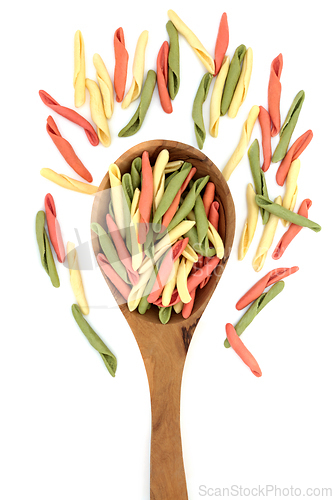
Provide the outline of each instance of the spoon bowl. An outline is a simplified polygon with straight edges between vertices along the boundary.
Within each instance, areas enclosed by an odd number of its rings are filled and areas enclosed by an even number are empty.
[[[157,157],[163,149],[169,150],[169,161],[181,160],[190,162],[197,170],[194,179],[208,175],[215,186],[215,198],[219,203],[219,233],[222,238],[225,250],[223,259],[204,288],[197,290],[193,309],[189,318],[185,319],[179,314],[172,313],[170,320],[166,325],[161,324],[158,317],[158,307],[151,307],[143,316],[136,311],[130,312],[123,298],[101,269],[108,286],[130,327],[138,344],[146,369],[150,390],[152,418],[150,476],[150,500],[188,500],[182,452],[180,429],[180,396],[182,375],[187,352],[195,329],[205,308],[217,285],[230,255],[235,231],[235,210],[231,194],[227,184],[220,171],[204,153],[188,145],[179,142],[166,140],[153,140],[141,143],[128,150],[115,161],[122,175],[130,170],[132,161],[145,151],[149,153],[150,162],[153,166]],[[109,175],[107,172],[99,187],[99,192],[95,198],[92,210],[91,222],[97,222],[107,230],[105,217],[108,212],[110,197],[110,186]],[[95,256],[102,251],[97,236],[92,231],[92,245]]]

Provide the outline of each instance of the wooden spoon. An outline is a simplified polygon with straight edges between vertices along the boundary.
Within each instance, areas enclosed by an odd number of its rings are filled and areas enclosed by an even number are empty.
[[[122,155],[116,162],[122,174],[130,171],[132,160],[142,155],[143,151],[148,151],[152,166],[162,149],[168,149],[170,161],[179,160],[189,161],[197,170],[195,178],[209,175],[216,188],[215,198],[220,204],[219,232],[224,242],[225,253],[217,272],[213,274],[208,283],[204,288],[197,291],[193,311],[188,319],[183,319],[181,314],[172,313],[170,321],[165,325],[161,324],[158,317],[158,307],[152,307],[142,316],[137,311],[129,312],[123,298],[102,271],[105,279],[132,331],[138,344],[146,369],[150,390],[152,419],[150,477],[150,500],[184,500],[188,499],[183,461],[180,428],[180,399],[182,375],[187,352],[195,329],[206,306],[215,289],[230,255],[235,231],[235,212],[232,197],[227,184],[220,171],[202,152],[188,145],[173,141],[163,140],[153,140],[136,145]],[[97,222],[106,229],[105,217],[108,212],[110,197],[110,185],[108,172],[99,186],[99,192],[93,203],[91,222]],[[95,256],[101,252],[98,238],[92,231],[92,242]]]

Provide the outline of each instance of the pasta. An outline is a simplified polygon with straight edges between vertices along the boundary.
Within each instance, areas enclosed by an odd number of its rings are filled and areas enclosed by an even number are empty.
[[[138,234],[140,219],[139,203],[140,195],[140,190],[136,187],[133,197],[131,208],[131,242],[132,266],[134,270],[137,270],[140,266],[142,262],[143,258],[142,249],[142,245],[138,241]]]
[[[161,105],[163,110],[167,113],[171,113],[173,110],[168,89],[168,63],[169,45],[166,40],[162,45],[159,51],[157,58],[157,68],[156,72],[157,76],[157,83],[160,100]]]
[[[194,128],[197,142],[199,149],[202,149],[206,136],[206,134],[203,117],[202,108],[208,94],[213,75],[207,72],[202,78],[200,83],[193,103],[192,112],[192,118],[194,122]]]
[[[84,42],[82,34],[80,30],[77,30],[74,37],[74,77],[73,81],[74,89],[74,96],[75,106],[78,107],[82,106],[85,102],[85,55]]]
[[[225,56],[226,51],[228,47],[229,41],[229,31],[227,18],[227,14],[224,12],[222,15],[219,26],[218,33],[215,46],[215,69],[214,76],[216,76],[219,72]]]
[[[62,187],[75,191],[86,194],[92,195],[97,193],[99,187],[84,183],[80,181],[73,179],[63,174],[59,174],[48,168],[43,168],[40,172],[41,175]]]
[[[144,74],[145,60],[145,53],[146,47],[148,40],[148,31],[144,30],[140,35],[136,46],[133,63],[133,78],[131,86],[124,98],[122,104],[122,108],[124,109],[128,107],[130,103],[137,99],[140,95],[142,87]]]
[[[223,175],[226,181],[228,181],[232,173],[243,157],[245,153],[247,147],[250,141],[253,128],[256,120],[259,114],[259,107],[255,105],[251,109],[247,119],[243,125],[242,130],[241,137],[239,143],[236,148],[234,152],[225,166],[222,171],[222,175]]]
[[[153,168],[153,212],[155,213],[158,206],[163,196],[164,192],[165,172],[165,168],[168,162],[169,158],[169,152],[167,149],[163,149],[158,155]]]
[[[249,367],[254,375],[258,377],[262,376],[261,370],[256,360],[250,352],[245,346],[241,340],[238,336],[235,329],[232,324],[228,323],[226,326],[226,332],[227,338],[230,344],[233,349],[247,366]]]
[[[106,118],[110,119],[113,113],[114,107],[114,103],[113,86],[110,77],[103,61],[99,54],[94,54],[93,59],[93,63],[95,67],[96,71],[96,75],[99,85],[102,97],[104,112]]]
[[[154,189],[153,176],[151,167],[149,159],[149,155],[147,151],[144,151],[142,155],[142,188],[139,202],[140,218],[139,241],[141,244],[145,243],[148,234],[154,194]]]
[[[248,151],[248,156],[252,175],[256,192],[258,194],[268,197],[267,187],[264,173],[260,167],[259,146],[258,140],[256,138],[251,145]],[[267,224],[269,217],[269,213],[263,209],[261,209],[262,220],[263,224]]]
[[[127,301],[128,296],[131,289],[129,285],[114,271],[105,255],[100,252],[97,256],[97,260],[102,270],[111,282],[117,289],[117,290],[122,296],[125,301]]]
[[[98,87],[97,83],[90,79],[86,79],[86,86],[89,92],[90,96],[90,105],[91,117],[93,121],[97,127],[97,134],[100,141],[105,147],[109,147],[111,143],[111,138],[109,129],[104,110],[101,93]]]
[[[241,237],[238,253],[238,259],[243,260],[250,246],[254,236],[257,224],[259,208],[255,201],[255,192],[253,188],[251,182],[247,186],[246,194],[248,214]]]
[[[42,210],[37,213],[36,218],[35,226],[37,243],[38,245],[41,261],[42,264],[46,272],[49,276],[51,280],[52,285],[57,288],[60,286],[60,282],[56,267],[54,261],[50,244],[45,228],[45,214]]]
[[[83,315],[87,315],[89,312],[89,307],[86,298],[83,286],[82,279],[78,263],[78,259],[77,252],[75,246],[72,242],[67,242],[67,258],[70,276],[70,283],[79,307]]]
[[[230,60],[229,56],[225,56],[222,63],[221,68],[216,78],[213,89],[211,97],[210,106],[210,125],[209,129],[211,136],[216,137],[218,136],[218,132],[220,116],[221,101],[225,82],[229,68]]]
[[[259,112],[258,118],[261,130],[262,138],[262,143],[263,157],[264,159],[262,167],[262,172],[266,172],[270,166],[272,153],[271,148],[271,119],[269,114],[265,108],[261,106],[259,106],[260,111]]]
[[[256,254],[253,260],[252,266],[256,272],[260,271],[262,269],[267,256],[268,251],[272,245],[276,230],[279,218],[277,215],[271,214],[267,223],[265,226]],[[280,205],[282,204],[282,199],[279,195],[275,200],[275,204]]]
[[[115,221],[122,237],[124,239],[126,235],[125,228],[125,220],[124,213],[125,209],[124,202],[124,198],[121,179],[121,173],[118,166],[114,163],[109,166],[108,173],[109,171],[110,187],[111,187],[110,194],[114,216]]]
[[[230,63],[229,70],[227,75],[221,103],[221,114],[222,116],[226,114],[228,110],[230,105],[238,82],[240,77],[241,71],[241,65],[245,55],[246,51],[246,47],[242,44],[236,48],[234,55]]]
[[[166,27],[169,37],[170,43],[169,43],[168,66],[168,88],[171,100],[173,100],[176,96],[178,92],[180,84],[180,74],[179,51],[179,43],[178,34],[177,30],[172,22],[168,20]]]
[[[120,27],[115,31],[114,36],[114,50],[115,56],[114,79],[114,85],[116,96],[116,101],[120,103],[123,99],[126,84],[128,61],[129,57],[125,45],[124,35],[123,28]]]
[[[298,192],[297,179],[299,174],[300,168],[300,160],[298,159],[293,161],[290,167],[287,178],[286,183],[286,189],[285,194],[283,200],[282,206],[287,209],[293,211],[295,206]],[[281,220],[284,226],[288,226],[290,221]]]
[[[184,36],[187,41],[206,68],[208,72],[214,75],[215,71],[215,64],[213,59],[196,36],[188,27],[179,17],[173,10],[168,10],[168,15],[173,24],[179,33]]]
[[[65,250],[62,237],[60,226],[58,221],[56,217],[56,209],[53,197],[49,192],[45,197],[44,201],[46,218],[49,235],[51,242],[57,256],[59,262],[63,263],[65,259]]]
[[[300,155],[311,141],[313,136],[312,130],[309,130],[296,140],[287,153],[281,162],[277,171],[276,175],[276,179],[277,183],[281,186],[283,185],[287,176],[291,163],[299,157]]]
[[[242,105],[246,98],[251,77],[252,72],[253,60],[253,53],[252,48],[248,48],[246,51],[243,62],[242,68],[238,82],[234,92],[232,98],[228,111],[228,116],[231,118],[235,118],[241,105]]]
[[[174,262],[173,264],[173,268],[168,280],[163,289],[162,294],[162,306],[165,307],[169,306],[169,305],[173,291],[176,285],[177,280],[177,276],[180,260],[179,256]]]
[[[279,133],[281,124],[280,121],[280,106],[281,86],[280,79],[283,66],[283,57],[281,53],[271,62],[270,75],[268,89],[268,110],[272,123],[271,133],[271,137],[275,136]]]
[[[191,297],[187,287],[187,278],[193,266],[193,262],[189,261],[183,257],[179,265],[176,282],[177,288],[178,293],[181,301],[185,304],[191,301]]]

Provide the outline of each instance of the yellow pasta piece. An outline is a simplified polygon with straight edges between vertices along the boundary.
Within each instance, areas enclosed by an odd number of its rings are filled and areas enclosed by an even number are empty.
[[[176,280],[177,289],[181,300],[185,304],[191,301],[191,296],[188,290],[187,285],[187,278],[193,266],[193,262],[188,261],[187,259],[183,257],[179,264]]]
[[[240,242],[239,246],[238,257],[239,260],[243,260],[250,246],[254,236],[257,224],[259,209],[258,205],[255,201],[256,194],[251,183],[247,185],[246,195],[248,215],[245,223]]]
[[[151,259],[147,256],[138,270],[139,274],[144,273],[147,269],[151,268],[154,264],[174,243],[182,236],[187,232],[195,225],[195,221],[183,221],[179,224],[168,233],[155,245],[154,254],[154,259]]]
[[[68,241],[67,246],[67,258],[70,276],[70,283],[79,307],[83,315],[87,315],[89,312],[89,307],[86,299],[82,281],[82,279],[78,263],[77,251],[76,251],[74,243]]]
[[[162,293],[162,305],[165,307],[169,306],[171,299],[171,297],[176,285],[177,276],[180,260],[178,257],[177,260],[174,262],[172,271],[169,277],[167,282],[164,287]]]
[[[167,149],[163,149],[158,155],[153,168],[153,188],[154,190],[153,207],[154,214],[162,198],[164,193],[165,175],[165,168],[168,162],[169,158],[169,152]]]
[[[279,217],[271,213],[269,219],[264,228],[263,233],[260,241],[258,247],[257,251],[252,264],[255,271],[260,271],[263,267],[268,251],[272,245],[278,222]],[[274,201],[277,205],[282,205],[282,199],[279,195]]]
[[[296,159],[291,163],[286,180],[286,189],[284,197],[282,206],[292,211],[293,211],[295,206],[298,192],[297,179],[299,174],[300,168],[300,160]],[[287,227],[290,223],[288,222],[290,221],[282,220],[283,225]]]
[[[78,192],[91,195],[95,194],[98,190],[98,187],[73,179],[63,174],[59,174],[48,168],[43,168],[40,172],[41,175],[62,187]]]
[[[197,262],[198,262],[198,255],[190,245],[191,244],[187,244],[187,245],[183,251],[182,254],[188,260],[194,263]]]
[[[224,247],[223,242],[221,237],[213,225],[208,221],[208,225],[209,225],[208,229],[207,234],[209,240],[213,245],[216,251],[216,255],[221,259],[223,258],[224,254]]]
[[[221,115],[221,102],[223,91],[224,86],[230,63],[230,59],[229,56],[225,56],[220,70],[216,78],[211,97],[210,106],[210,125],[209,129],[210,133],[213,137],[218,137],[219,120]]]
[[[97,84],[94,80],[86,79],[86,86],[89,92],[90,96],[90,103],[91,117],[93,121],[97,127],[97,132],[99,139],[103,146],[108,147],[111,143],[111,137],[106,117],[104,111],[103,103],[101,93]]]
[[[139,243],[138,239],[138,235],[140,219],[139,203],[140,195],[140,190],[136,187],[134,194],[131,206],[131,221],[130,226],[131,242],[131,246],[132,264],[133,270],[137,270],[141,264],[143,259],[143,246]]]
[[[108,72],[102,59],[100,55],[96,53],[93,57],[93,63],[96,70],[96,74],[100,89],[103,103],[105,118],[110,119],[113,113],[114,107],[114,99],[113,86]]]
[[[124,98],[121,107],[124,109],[128,107],[130,103],[137,99],[140,95],[142,87],[144,75],[145,59],[145,53],[146,47],[148,40],[148,31],[144,30],[140,35],[136,46],[133,63],[133,78],[131,86]]]
[[[137,308],[142,297],[147,283],[152,273],[153,272],[154,272],[153,268],[151,268],[141,275],[137,284],[133,286],[129,294],[127,301],[128,307],[131,312]]]
[[[125,239],[126,232],[125,228],[124,205],[124,198],[122,185],[121,180],[121,173],[118,166],[115,164],[111,164],[109,167],[109,174],[111,190],[110,195],[112,203],[115,221],[120,232],[122,237]]]
[[[251,77],[253,62],[253,53],[252,48],[248,48],[245,55],[241,72],[235,91],[232,98],[228,112],[228,116],[231,118],[235,118],[241,105],[242,105],[245,100],[247,94],[250,81]]]
[[[243,157],[245,153],[247,147],[250,141],[254,125],[260,111],[258,106],[254,105],[250,111],[247,119],[244,123],[242,129],[241,137],[239,142],[234,152],[225,166],[222,172],[222,174],[227,182],[228,181],[232,173]]]
[[[171,173],[177,170],[183,165],[184,161],[180,160],[178,160],[174,161],[168,162],[165,168],[165,174]]]
[[[182,301],[180,301],[174,305],[173,308],[176,313],[177,314],[178,314],[182,311],[184,304]]]
[[[170,19],[176,28],[179,33],[182,34],[206,68],[208,72],[214,75],[215,71],[215,64],[214,60],[210,55],[196,36],[188,27],[179,17],[173,10],[168,10],[168,15]]]
[[[84,42],[82,34],[80,30],[77,30],[74,37],[74,77],[73,81],[74,89],[74,98],[75,106],[78,107],[82,106],[85,102],[85,55]]]

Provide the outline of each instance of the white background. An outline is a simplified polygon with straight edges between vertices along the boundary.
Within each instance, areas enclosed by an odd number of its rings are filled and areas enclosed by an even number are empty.
[[[91,308],[88,320],[118,358],[118,370],[114,380],[80,331],[71,315],[72,294],[67,267],[58,264],[61,288],[53,288],[40,262],[34,230],[36,212],[43,208],[45,193],[53,193],[64,240],[78,244],[76,229],[80,235],[79,260],[83,266],[92,257],[89,223],[93,197],[62,189],[39,175],[43,166],[79,179],[57,151],[45,129],[47,115],[52,114],[63,136],[69,140],[98,185],[112,163],[127,149],[147,139],[173,139],[196,146],[191,110],[193,99],[205,69],[185,40],[180,36],[181,84],[171,116],[162,111],[156,89],[141,131],[129,138],[117,138],[118,132],[134,114],[138,101],[125,110],[117,103],[110,124],[112,143],[108,149],[91,146],[82,130],[49,110],[38,97],[38,89],[44,89],[65,106],[73,107],[73,36],[79,28],[85,40],[87,77],[95,79],[92,57],[96,51],[102,56],[113,80],[114,63],[113,34],[122,25],[129,56],[127,90],[132,80],[132,64],[137,37],[146,28],[149,32],[145,69],[155,69],[158,50],[168,36],[165,28],[168,8],[174,8],[213,56],[219,21],[224,10],[228,14],[230,41],[227,53],[231,56],[241,42],[254,50],[254,66],[247,98],[235,119],[221,118],[218,139],[208,133],[210,92],[203,111],[208,135],[202,151],[221,169],[238,143],[243,122],[253,104],[267,106],[267,88],[271,61],[282,51],[283,57],[281,112],[282,122],[296,93],[303,88],[306,98],[291,142],[311,127],[315,138],[302,155],[297,206],[308,196],[313,203],[308,216],[323,226],[319,234],[304,228],[278,262],[268,257],[261,273],[253,271],[252,260],[263,229],[259,221],[255,238],[244,261],[237,261],[238,243],[246,216],[245,189],[252,179],[246,154],[228,182],[236,205],[237,224],[233,251],[223,276],[197,328],[187,357],[182,388],[181,425],[189,499],[198,500],[200,484],[214,489],[239,485],[250,487],[269,484],[284,487],[333,487],[329,472],[332,468],[332,354],[331,291],[332,165],[331,26],[326,2],[256,1],[193,2],[135,1],[119,2],[7,2],[1,21],[2,72],[1,87],[1,213],[2,217],[1,274],[2,301],[0,362],[1,378],[1,469],[0,496],[3,500],[149,499],[150,398],[144,366],[134,338],[93,259],[93,269],[82,271],[86,295]],[[237,323],[242,313],[235,310],[235,303],[259,278],[275,267],[299,265],[299,272],[285,280],[285,289],[254,321],[241,338],[259,362],[263,375],[258,380],[231,350],[224,349],[225,322]],[[269,194],[272,199],[285,191],[275,183],[276,164],[266,174]],[[90,120],[89,96],[79,112]],[[272,250],[286,228],[279,224]],[[262,140],[258,122],[251,137]]]

